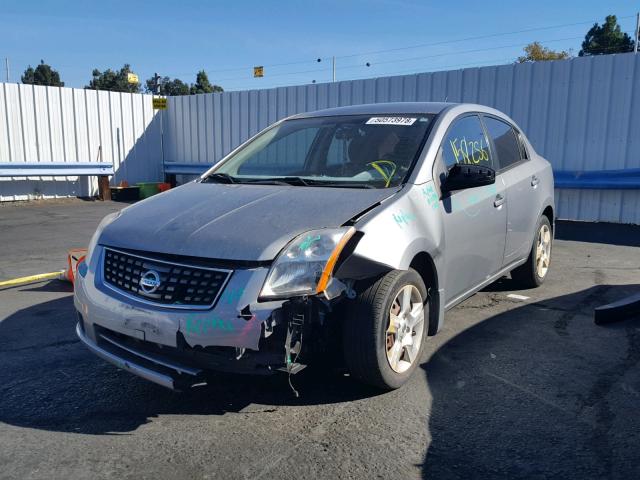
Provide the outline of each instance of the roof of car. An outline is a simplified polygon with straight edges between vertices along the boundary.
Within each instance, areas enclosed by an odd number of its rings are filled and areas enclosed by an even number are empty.
[[[427,114],[435,114],[439,113],[446,108],[457,104],[444,102],[391,102],[387,103],[366,104],[340,107],[326,109],[294,115],[292,118],[305,118],[327,116],[370,114],[407,114],[409,113],[418,114],[422,113]]]

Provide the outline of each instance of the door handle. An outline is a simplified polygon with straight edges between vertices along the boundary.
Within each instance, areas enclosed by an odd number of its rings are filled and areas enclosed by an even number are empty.
[[[539,183],[539,178],[535,175],[533,175],[531,179],[531,186],[534,187]]]
[[[505,199],[503,195],[501,194],[497,194],[494,201],[494,207],[498,208],[499,207],[504,204]]]

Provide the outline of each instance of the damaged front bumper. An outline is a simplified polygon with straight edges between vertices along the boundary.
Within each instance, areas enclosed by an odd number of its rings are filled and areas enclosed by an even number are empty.
[[[324,322],[328,301],[315,298],[261,302],[256,300],[268,272],[268,267],[238,269],[234,271],[214,307],[205,311],[152,307],[106,286],[102,276],[103,249],[97,247],[87,272],[76,280],[74,302],[78,315],[77,336],[95,354],[114,365],[167,388],[182,390],[207,381],[207,372],[214,371],[253,374],[269,374],[280,370],[296,374],[303,366],[300,362],[302,330]]]

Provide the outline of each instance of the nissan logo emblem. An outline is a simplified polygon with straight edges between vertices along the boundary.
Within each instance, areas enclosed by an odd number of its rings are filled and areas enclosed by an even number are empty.
[[[153,270],[148,270],[142,274],[139,284],[143,292],[147,294],[151,294],[155,292],[159,287],[161,283],[159,273]]]

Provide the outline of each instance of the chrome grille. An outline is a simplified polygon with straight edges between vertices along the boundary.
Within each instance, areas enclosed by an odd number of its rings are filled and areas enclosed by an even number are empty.
[[[151,303],[170,308],[187,308],[206,309],[212,307],[223,290],[232,272],[229,270],[176,263],[108,248],[105,248],[103,275],[105,285],[126,295],[147,303]]]

